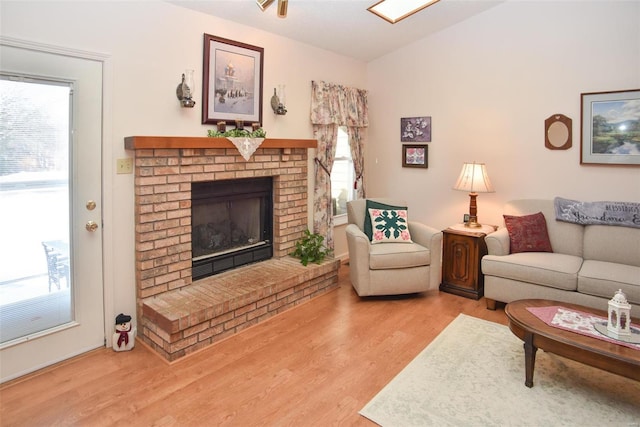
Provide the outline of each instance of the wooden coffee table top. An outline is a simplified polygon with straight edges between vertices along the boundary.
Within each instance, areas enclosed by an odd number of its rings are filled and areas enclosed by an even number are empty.
[[[506,305],[505,312],[509,320],[509,327],[512,332],[526,343],[528,338],[535,349],[539,348],[558,355],[636,380],[640,380],[640,350],[635,349],[550,326],[527,310],[528,307],[536,307],[559,306],[604,317],[607,318],[607,312],[578,305],[550,300],[533,299],[515,301]],[[637,324],[639,323],[637,318],[632,318],[632,323]]]

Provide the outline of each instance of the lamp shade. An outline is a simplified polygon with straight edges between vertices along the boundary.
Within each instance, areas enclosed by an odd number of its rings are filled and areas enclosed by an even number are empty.
[[[460,174],[454,188],[455,190],[466,191],[473,193],[486,193],[495,191],[488,176],[485,164],[473,162],[474,163],[464,163]]]

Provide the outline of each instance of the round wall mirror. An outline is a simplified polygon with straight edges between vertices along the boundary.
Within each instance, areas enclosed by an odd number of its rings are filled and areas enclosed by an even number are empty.
[[[545,120],[545,147],[554,150],[566,150],[572,146],[572,120],[569,118],[561,114],[555,114]]]

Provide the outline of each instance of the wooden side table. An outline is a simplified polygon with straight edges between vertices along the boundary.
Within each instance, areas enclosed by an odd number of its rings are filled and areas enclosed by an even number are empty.
[[[484,295],[484,277],[481,271],[481,258],[488,253],[484,238],[489,233],[495,231],[495,226],[484,225],[480,228],[468,228],[461,224],[452,226],[443,231],[443,263],[442,282],[438,288],[442,291],[478,300]]]

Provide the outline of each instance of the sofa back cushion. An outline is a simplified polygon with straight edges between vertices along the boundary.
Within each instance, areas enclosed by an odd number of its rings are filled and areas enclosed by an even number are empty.
[[[534,214],[538,212],[542,212],[546,221],[547,229],[553,252],[582,257],[583,255],[583,237],[584,227],[581,225],[557,221],[555,219],[554,200],[528,199],[522,200],[514,200],[507,203],[504,208],[504,214],[518,216]]]
[[[584,239],[584,260],[594,260],[631,265],[640,267],[640,229],[620,226],[596,225],[585,226]]]

